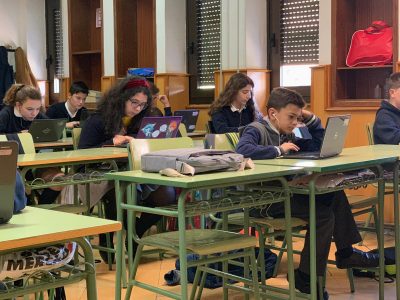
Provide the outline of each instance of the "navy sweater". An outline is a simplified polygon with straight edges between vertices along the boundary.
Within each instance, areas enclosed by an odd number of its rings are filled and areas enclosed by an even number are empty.
[[[61,102],[52,105],[49,107],[46,113],[47,116],[52,119],[63,119],[63,118],[67,119],[67,122],[78,121],[80,121],[82,109],[83,110],[87,109],[83,107],[77,111],[75,117],[71,118],[65,106],[65,102]]]
[[[14,107],[10,106],[5,106],[0,112],[0,134],[14,133],[18,133],[22,131],[23,130],[28,130],[32,122],[32,121],[25,120],[21,117],[17,117],[14,113]],[[40,112],[39,113],[35,119],[47,119],[47,116]]]
[[[213,128],[216,134],[231,132],[238,132],[238,127],[245,126],[249,124],[254,121],[254,113],[250,110],[248,105],[240,114],[238,111],[234,112],[233,113],[230,106],[224,106],[220,110],[216,112],[211,116]]]
[[[320,119],[314,116],[304,122],[305,123],[313,139],[298,139],[293,133],[289,134],[279,134],[277,130],[273,127],[269,121],[263,120],[261,123],[267,128],[267,136],[266,145],[261,145],[261,132],[251,124],[246,127],[241,134],[239,142],[236,148],[236,152],[255,160],[260,159],[271,159],[279,156],[278,146],[286,142],[292,142],[299,146],[300,151],[316,151],[320,150],[321,145],[324,133],[324,129],[322,128]]]
[[[381,101],[381,106],[377,111],[374,125],[373,130],[374,144],[391,144],[395,145],[400,143],[400,110],[385,100]]]

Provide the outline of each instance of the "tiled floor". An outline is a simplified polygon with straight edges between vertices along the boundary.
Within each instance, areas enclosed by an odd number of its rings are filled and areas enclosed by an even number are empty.
[[[366,278],[355,278],[356,293],[352,294],[349,291],[349,286],[345,270],[340,270],[333,266],[329,266],[327,277],[327,289],[330,295],[330,299],[339,300],[361,299],[362,300],[373,300],[378,299],[378,282],[372,279]],[[142,260],[138,273],[138,279],[154,285],[161,286],[173,291],[179,291],[179,286],[171,287],[166,287],[163,277],[165,273],[174,268],[175,258],[168,258],[161,260],[160,261],[156,255],[147,257]],[[98,300],[105,300],[114,299],[115,271],[108,271],[107,266],[103,263],[97,263],[97,278]],[[66,287],[67,298],[77,300],[86,299],[85,282]],[[145,300],[162,299],[166,298],[135,287],[133,291],[131,299]],[[278,277],[267,281],[269,284],[281,287],[287,286],[286,275],[286,261],[284,260],[280,267],[279,273]],[[211,290],[206,288],[203,293],[202,299],[209,300],[217,300],[222,299],[222,288]],[[372,235],[367,235],[365,241],[365,245],[359,248],[366,250],[376,248],[376,238]],[[387,283],[385,286],[385,299],[395,299],[395,283]],[[236,300],[243,299],[242,294],[231,290],[229,300]],[[392,234],[385,234],[385,245],[390,246],[394,243]],[[295,248],[301,249],[302,245],[302,241],[298,239],[295,243]],[[333,244],[329,256],[334,259],[335,248]],[[121,295],[125,296],[125,290],[123,290]],[[295,257],[295,261],[298,262],[298,257]]]

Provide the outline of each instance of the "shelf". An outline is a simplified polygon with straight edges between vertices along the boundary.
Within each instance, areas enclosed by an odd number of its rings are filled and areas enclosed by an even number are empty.
[[[84,55],[97,54],[101,54],[101,50],[91,50],[87,51],[80,51],[72,52],[72,55]]]
[[[393,65],[382,65],[378,66],[367,66],[349,67],[337,67],[337,70],[352,70],[371,69],[392,69],[393,67]]]

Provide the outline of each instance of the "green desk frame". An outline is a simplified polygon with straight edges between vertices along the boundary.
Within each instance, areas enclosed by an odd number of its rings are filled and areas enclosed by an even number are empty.
[[[135,285],[177,299],[177,295],[162,290],[131,279],[133,263],[132,258],[132,235],[138,241],[139,239],[135,233],[133,218],[135,212],[144,212],[157,214],[174,217],[178,217],[179,243],[179,253],[181,273],[181,300],[188,300],[187,271],[185,231],[186,227],[186,217],[190,216],[185,207],[186,205],[185,200],[187,194],[199,189],[204,189],[219,188],[240,185],[248,185],[267,181],[276,180],[280,181],[286,196],[284,197],[286,220],[289,230],[286,231],[286,236],[288,243],[288,253],[292,253],[292,249],[290,200],[287,183],[283,176],[296,174],[303,171],[299,168],[270,166],[257,166],[252,170],[248,170],[237,172],[225,172],[200,175],[196,175],[192,177],[174,178],[162,176],[158,174],[139,171],[118,172],[114,173],[106,174],[106,178],[115,180],[117,203],[117,211],[118,221],[123,222],[123,210],[128,210],[128,234],[129,278],[127,296],[128,298],[133,285]],[[151,208],[138,205],[136,198],[136,184],[154,184],[181,188],[182,191],[179,197],[177,206],[173,209],[163,208]],[[116,282],[115,299],[121,299],[121,290],[122,254],[122,235],[119,231],[117,234],[117,253]],[[281,292],[291,299],[295,299],[293,260],[292,255],[288,255],[289,275],[289,291],[281,288]],[[219,208],[200,210],[197,215],[210,212],[225,211],[228,210]],[[127,191],[127,204],[124,203],[123,197]],[[232,206],[229,210],[242,207],[244,206]],[[243,226],[248,229],[248,219]]]

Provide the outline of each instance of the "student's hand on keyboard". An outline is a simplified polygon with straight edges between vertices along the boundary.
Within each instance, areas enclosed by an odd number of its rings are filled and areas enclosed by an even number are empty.
[[[74,121],[66,123],[66,127],[71,129],[75,127],[78,127],[80,123],[78,122],[80,121]]]
[[[284,152],[281,154],[285,154],[289,152],[289,151],[293,151],[296,152],[300,150],[300,149],[296,144],[289,142],[288,143],[284,143],[280,145],[281,152],[282,151]]]
[[[113,144],[116,146],[126,143],[128,143],[134,138],[130,136],[119,135],[115,135],[113,139]]]

